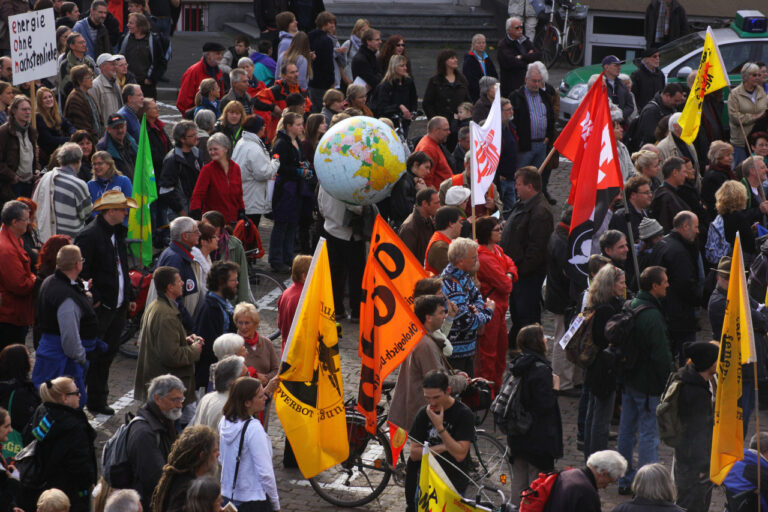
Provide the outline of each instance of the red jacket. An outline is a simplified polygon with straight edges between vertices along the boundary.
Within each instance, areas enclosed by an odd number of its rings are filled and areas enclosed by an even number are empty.
[[[433,161],[430,174],[425,177],[424,180],[427,186],[432,187],[436,190],[439,190],[441,183],[453,175],[452,170],[440,146],[429,136],[426,135],[421,138],[414,151],[424,151]]]
[[[15,236],[4,226],[0,231],[0,260],[3,266],[3,270],[0,274],[0,294],[2,302],[0,306],[0,322],[21,326],[28,326],[34,323],[34,307],[33,290],[37,277],[32,273],[30,259],[23,247],[21,239]]]
[[[212,77],[207,73],[203,58],[188,68],[184,73],[181,80],[181,85],[177,99],[176,105],[183,117],[186,111],[195,106],[194,100],[199,88],[200,83],[206,78],[215,78],[219,84],[221,97],[226,94],[226,84],[224,80],[224,76],[220,69],[217,68],[217,75]]]
[[[202,168],[191,196],[190,205],[190,211],[199,210],[203,213],[213,210],[221,212],[224,216],[227,223],[233,223],[237,221],[239,212],[244,212],[244,206],[241,173],[240,168],[235,162],[229,159],[229,174],[225,173],[219,162],[211,161]]]
[[[274,139],[277,125],[281,116],[275,116],[273,113],[274,106],[278,106],[281,110],[286,108],[286,99],[289,94],[296,93],[300,93],[305,99],[304,112],[309,113],[312,103],[308,96],[307,90],[303,89],[297,84],[292,86],[281,79],[276,81],[273,86],[260,90],[256,95],[254,99],[254,107],[255,113],[259,115],[264,119],[266,127],[266,140],[271,141]]]
[[[285,347],[288,337],[293,318],[297,309],[299,300],[303,289],[304,283],[294,283],[282,293],[278,300],[277,306],[278,310],[278,318],[277,322],[282,338],[282,343],[281,354]]]
[[[483,297],[490,298],[496,302],[497,306],[500,305],[506,306],[508,299],[513,287],[513,283],[518,279],[518,273],[517,268],[513,260],[506,255],[500,246],[495,245],[493,251],[489,250],[485,245],[478,246],[479,269],[477,275],[480,282],[480,290]],[[513,277],[511,280],[506,274],[511,273]]]

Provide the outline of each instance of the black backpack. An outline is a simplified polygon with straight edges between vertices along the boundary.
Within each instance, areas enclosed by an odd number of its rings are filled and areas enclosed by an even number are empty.
[[[619,373],[624,373],[635,368],[639,359],[641,350],[637,343],[635,343],[634,332],[635,319],[640,312],[656,307],[647,303],[634,308],[631,305],[631,300],[627,300],[623,305],[622,310],[610,317],[606,324],[604,332],[606,338],[610,344],[608,350],[614,355],[616,363],[616,368]]]
[[[527,434],[531,427],[533,422],[533,416],[524,406],[522,398],[525,374],[516,377],[510,370],[505,377],[499,393],[493,401],[490,409],[493,415],[495,425],[504,433],[508,435],[515,436]]]
[[[130,414],[126,414],[125,423],[119,427],[112,437],[106,441],[102,454],[102,469],[103,477],[111,487],[116,489],[129,488],[133,485],[133,474],[128,455],[128,449],[127,445],[130,428],[134,423],[141,421],[147,421],[144,417],[140,416],[130,417]]]

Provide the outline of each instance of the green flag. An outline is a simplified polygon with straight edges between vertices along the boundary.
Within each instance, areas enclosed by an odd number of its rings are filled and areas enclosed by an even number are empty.
[[[133,199],[137,202],[138,208],[130,210],[127,239],[142,240],[140,244],[132,244],[131,249],[136,257],[140,259],[141,263],[146,266],[151,264],[153,253],[152,234],[149,204],[157,199],[156,182],[146,126],[146,117],[143,117],[142,121],[136,162],[133,181]]]

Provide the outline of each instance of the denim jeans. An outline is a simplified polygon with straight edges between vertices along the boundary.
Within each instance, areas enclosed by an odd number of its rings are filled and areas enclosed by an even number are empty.
[[[516,191],[514,178],[506,178],[508,179],[500,178],[500,192],[503,205],[503,213],[502,211],[503,218],[507,218],[512,208],[518,199]]]
[[[585,427],[588,404],[589,404],[590,394],[586,386],[582,386],[582,390],[578,404],[577,427],[577,441],[584,443],[585,437]],[[578,370],[582,372],[582,382],[583,380],[583,370]]]
[[[631,487],[637,469],[647,464],[658,462],[658,446],[659,442],[656,418],[656,408],[660,400],[659,396],[647,395],[625,384],[622,396],[620,422],[618,438],[618,450],[628,463],[627,471],[623,477],[619,479],[619,487]],[[638,447],[638,463],[636,468],[632,465],[634,448],[636,440]]]
[[[291,266],[294,255],[294,250],[295,240],[298,224],[279,221],[275,221],[270,239],[268,261],[272,267],[279,267],[283,265]]]
[[[528,151],[518,153],[518,168],[530,165],[538,168],[543,163],[547,153],[546,150],[546,144],[543,142],[531,142],[531,149]]]
[[[590,392],[585,423],[584,438],[584,447],[585,461],[592,453],[607,449],[611,418],[613,413],[616,393],[614,389],[605,399],[601,399]]]

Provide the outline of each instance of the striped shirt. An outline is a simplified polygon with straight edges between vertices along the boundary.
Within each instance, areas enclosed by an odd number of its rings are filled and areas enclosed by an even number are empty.
[[[81,231],[92,210],[92,203],[90,194],[86,183],[76,176],[76,172],[69,166],[60,167],[53,183],[54,191],[53,196],[57,227],[57,234],[69,235],[73,238]]]
[[[547,117],[546,106],[545,106],[540,93],[532,93],[527,87],[523,87],[529,110],[531,131],[531,140],[537,140],[546,138],[547,126]]]

